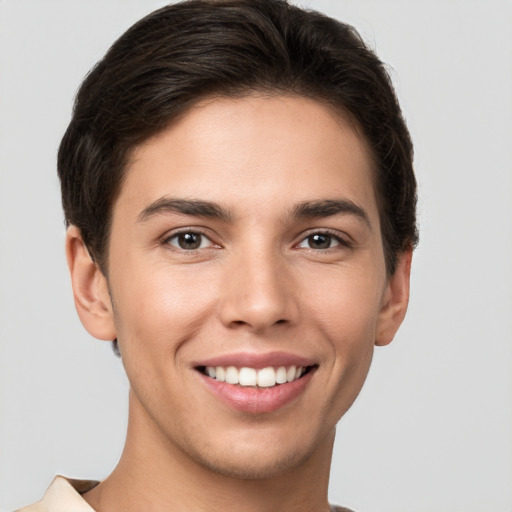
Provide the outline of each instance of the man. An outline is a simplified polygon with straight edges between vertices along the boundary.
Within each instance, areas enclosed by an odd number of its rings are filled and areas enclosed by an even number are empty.
[[[352,28],[316,13],[304,11],[279,0],[195,0],[165,7],[138,22],[121,37],[86,78],[77,96],[73,117],[61,144],[58,163],[67,228],[66,249],[77,311],[84,326],[96,339],[113,340],[130,380],[129,421],[125,450],[116,469],[102,482],[69,481],[58,476],[41,502],[23,511],[217,510],[318,512],[329,510],[327,487],[336,424],[357,397],[369,369],[374,346],[390,343],[406,314],[411,256],[417,240],[415,220],[416,187],[412,166],[412,145],[392,88],[380,60],[368,50]]]

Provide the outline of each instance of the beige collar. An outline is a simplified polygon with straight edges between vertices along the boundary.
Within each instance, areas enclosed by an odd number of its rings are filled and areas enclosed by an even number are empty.
[[[56,476],[52,483],[40,501],[32,505],[20,509],[15,512],[95,512],[82,497],[81,494],[86,492],[96,486],[99,482],[95,481],[67,479],[62,476]]]

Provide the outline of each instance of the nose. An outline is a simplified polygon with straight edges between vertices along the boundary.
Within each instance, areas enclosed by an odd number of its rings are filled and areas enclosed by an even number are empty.
[[[294,284],[293,272],[286,261],[285,257],[272,251],[258,252],[240,254],[232,260],[226,273],[220,306],[220,317],[223,324],[230,328],[244,328],[260,333],[278,325],[295,323],[300,315],[297,300],[297,288]]]

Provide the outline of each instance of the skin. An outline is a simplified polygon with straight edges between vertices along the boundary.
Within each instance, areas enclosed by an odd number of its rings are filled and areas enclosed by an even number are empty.
[[[352,124],[318,102],[295,96],[260,97],[256,95],[238,99],[219,98],[202,101],[160,134],[136,148],[113,212],[108,276],[104,276],[90,258],[75,227],[68,228],[67,251],[77,309],[84,325],[94,337],[107,340],[118,338],[123,362],[131,385],[128,435],[123,455],[113,474],[84,497],[99,512],[138,510],[206,511],[231,510],[254,512],[327,510],[327,484],[336,423],[353,403],[368,373],[374,346],[390,343],[407,311],[411,251],[400,255],[398,268],[391,277],[386,273],[371,161],[365,143]],[[212,394],[194,365],[209,358],[237,353],[264,354],[277,350],[312,360],[316,367],[299,396],[270,413],[252,414],[229,406]],[[169,199],[209,201],[223,211],[224,217],[185,213],[160,206]],[[333,214],[296,215],[300,204],[339,200],[356,207]],[[199,249],[181,248],[177,232],[199,233]],[[320,235],[325,244],[316,245],[313,235]]]

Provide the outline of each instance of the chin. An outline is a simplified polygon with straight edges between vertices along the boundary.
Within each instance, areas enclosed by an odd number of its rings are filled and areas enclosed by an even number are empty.
[[[323,452],[319,447],[324,444],[331,446],[334,440],[334,430],[332,434],[314,442],[304,440],[301,435],[296,436],[292,433],[287,435],[287,439],[271,439],[254,436],[252,440],[248,441],[243,439],[233,439],[220,451],[218,445],[211,445],[209,449],[203,446],[200,450],[190,450],[189,454],[200,466],[216,474],[231,478],[247,480],[258,480],[282,476],[294,472],[297,468],[302,467],[318,452]]]
[[[273,453],[267,457],[241,456],[235,456],[228,459],[227,457],[201,457],[202,460],[197,460],[200,464],[208,470],[219,475],[231,478],[246,480],[259,480],[277,477],[291,472],[296,468],[304,464],[311,455],[302,453],[278,454]]]

